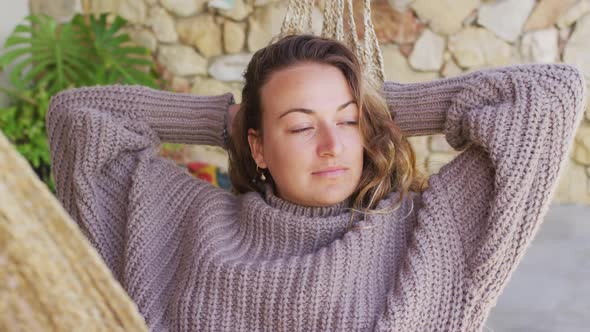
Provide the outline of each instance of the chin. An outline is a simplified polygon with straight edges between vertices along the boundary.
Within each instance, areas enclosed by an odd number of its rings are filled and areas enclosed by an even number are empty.
[[[356,188],[356,186],[351,183],[344,183],[336,184],[309,184],[302,187],[294,188],[283,198],[289,201],[300,205],[309,206],[314,206],[318,207],[334,205],[342,202],[351,196]],[[283,193],[280,189],[278,193]]]
[[[339,203],[347,199],[353,192],[346,190],[341,190],[333,192],[328,191],[324,191],[318,194],[318,201],[316,199],[317,205],[324,206],[334,205]]]

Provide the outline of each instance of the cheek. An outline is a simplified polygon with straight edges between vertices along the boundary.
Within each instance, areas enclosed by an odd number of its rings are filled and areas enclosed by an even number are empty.
[[[361,132],[356,131],[355,132],[349,135],[347,135],[348,140],[350,145],[358,147],[362,147],[362,139],[360,133]]]
[[[354,132],[356,133],[351,133],[343,136],[343,143],[349,151],[350,151],[356,154],[362,154],[364,150],[362,139],[362,138],[359,132]]]
[[[305,165],[309,163],[313,156],[314,151],[309,142],[305,142],[296,139],[281,137],[276,137],[268,148],[265,147],[265,159],[269,166],[278,177],[280,173],[288,173],[293,175],[305,170]]]
[[[355,166],[355,177],[360,177],[362,173],[363,169],[364,149],[362,139],[359,132],[357,135],[350,135],[345,143],[346,148],[351,164]]]

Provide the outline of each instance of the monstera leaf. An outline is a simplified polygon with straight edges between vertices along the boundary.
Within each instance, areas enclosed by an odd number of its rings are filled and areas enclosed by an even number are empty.
[[[119,17],[107,21],[107,13],[97,17],[76,15],[71,21],[61,24],[48,16],[28,16],[23,23],[18,25],[9,37],[0,53],[0,70],[13,66],[9,79],[14,87],[0,86],[0,93],[5,93],[11,97],[11,104],[0,109],[0,129],[30,163],[39,176],[54,191],[54,185],[50,172],[50,158],[45,125],[45,116],[51,96],[62,90],[73,87],[114,84],[139,84],[158,88],[157,74],[148,49],[133,45],[122,29],[127,22]]]
[[[10,81],[19,91],[36,84],[44,85],[50,87],[50,92],[55,92],[88,81],[88,74],[84,71],[90,64],[88,60],[88,51],[77,42],[78,36],[70,24],[59,25],[54,19],[47,16],[32,16],[24,18],[30,24],[21,24],[17,26],[12,34],[6,41],[4,47],[6,51],[0,58],[0,66],[5,68],[12,63],[16,63],[9,76]]]
[[[52,18],[45,15],[40,16],[32,15],[25,18],[26,24],[19,24],[5,43],[3,53],[0,57],[0,66],[4,68],[15,63],[9,78],[12,84],[20,91],[36,85],[46,86],[50,94],[72,87],[120,83],[125,84],[139,84],[153,87],[157,86],[153,62],[149,58],[149,50],[131,44],[128,34],[122,33],[121,28],[127,24],[125,20],[117,16],[112,23],[107,22],[107,14],[101,14],[98,18],[78,14],[69,22],[60,24]]]
[[[94,83],[103,85],[116,83],[139,84],[153,87],[157,86],[155,75],[155,68],[148,49],[132,44],[128,35],[121,32],[127,21],[117,15],[111,24],[107,24],[107,14],[103,14],[97,18],[93,16],[86,17],[78,15],[73,19],[72,24],[76,26],[80,31],[83,41],[88,43],[89,48],[93,50],[93,55],[100,65],[91,67]]]

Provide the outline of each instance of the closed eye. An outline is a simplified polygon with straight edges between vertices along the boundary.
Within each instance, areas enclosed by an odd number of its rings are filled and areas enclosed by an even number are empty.
[[[344,121],[346,122],[342,122],[347,125],[351,125],[355,126],[358,125],[358,121]]]
[[[314,128],[312,127],[307,127],[303,128],[291,130],[289,131],[292,133],[301,133]],[[358,121],[346,121],[338,124],[342,124],[352,126],[356,126],[358,125]]]
[[[291,133],[300,133],[314,128],[310,127],[307,127],[305,128],[298,129],[292,130],[291,129]]]

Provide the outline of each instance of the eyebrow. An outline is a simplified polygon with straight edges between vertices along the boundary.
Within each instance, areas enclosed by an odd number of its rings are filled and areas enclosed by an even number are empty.
[[[302,108],[291,108],[279,116],[279,119],[290,113],[295,112],[301,112],[306,114],[310,114],[315,113],[315,111],[310,109]],[[357,104],[355,100],[351,100],[339,106],[338,105],[337,111],[343,110],[345,108],[349,105],[355,103],[353,104]]]

